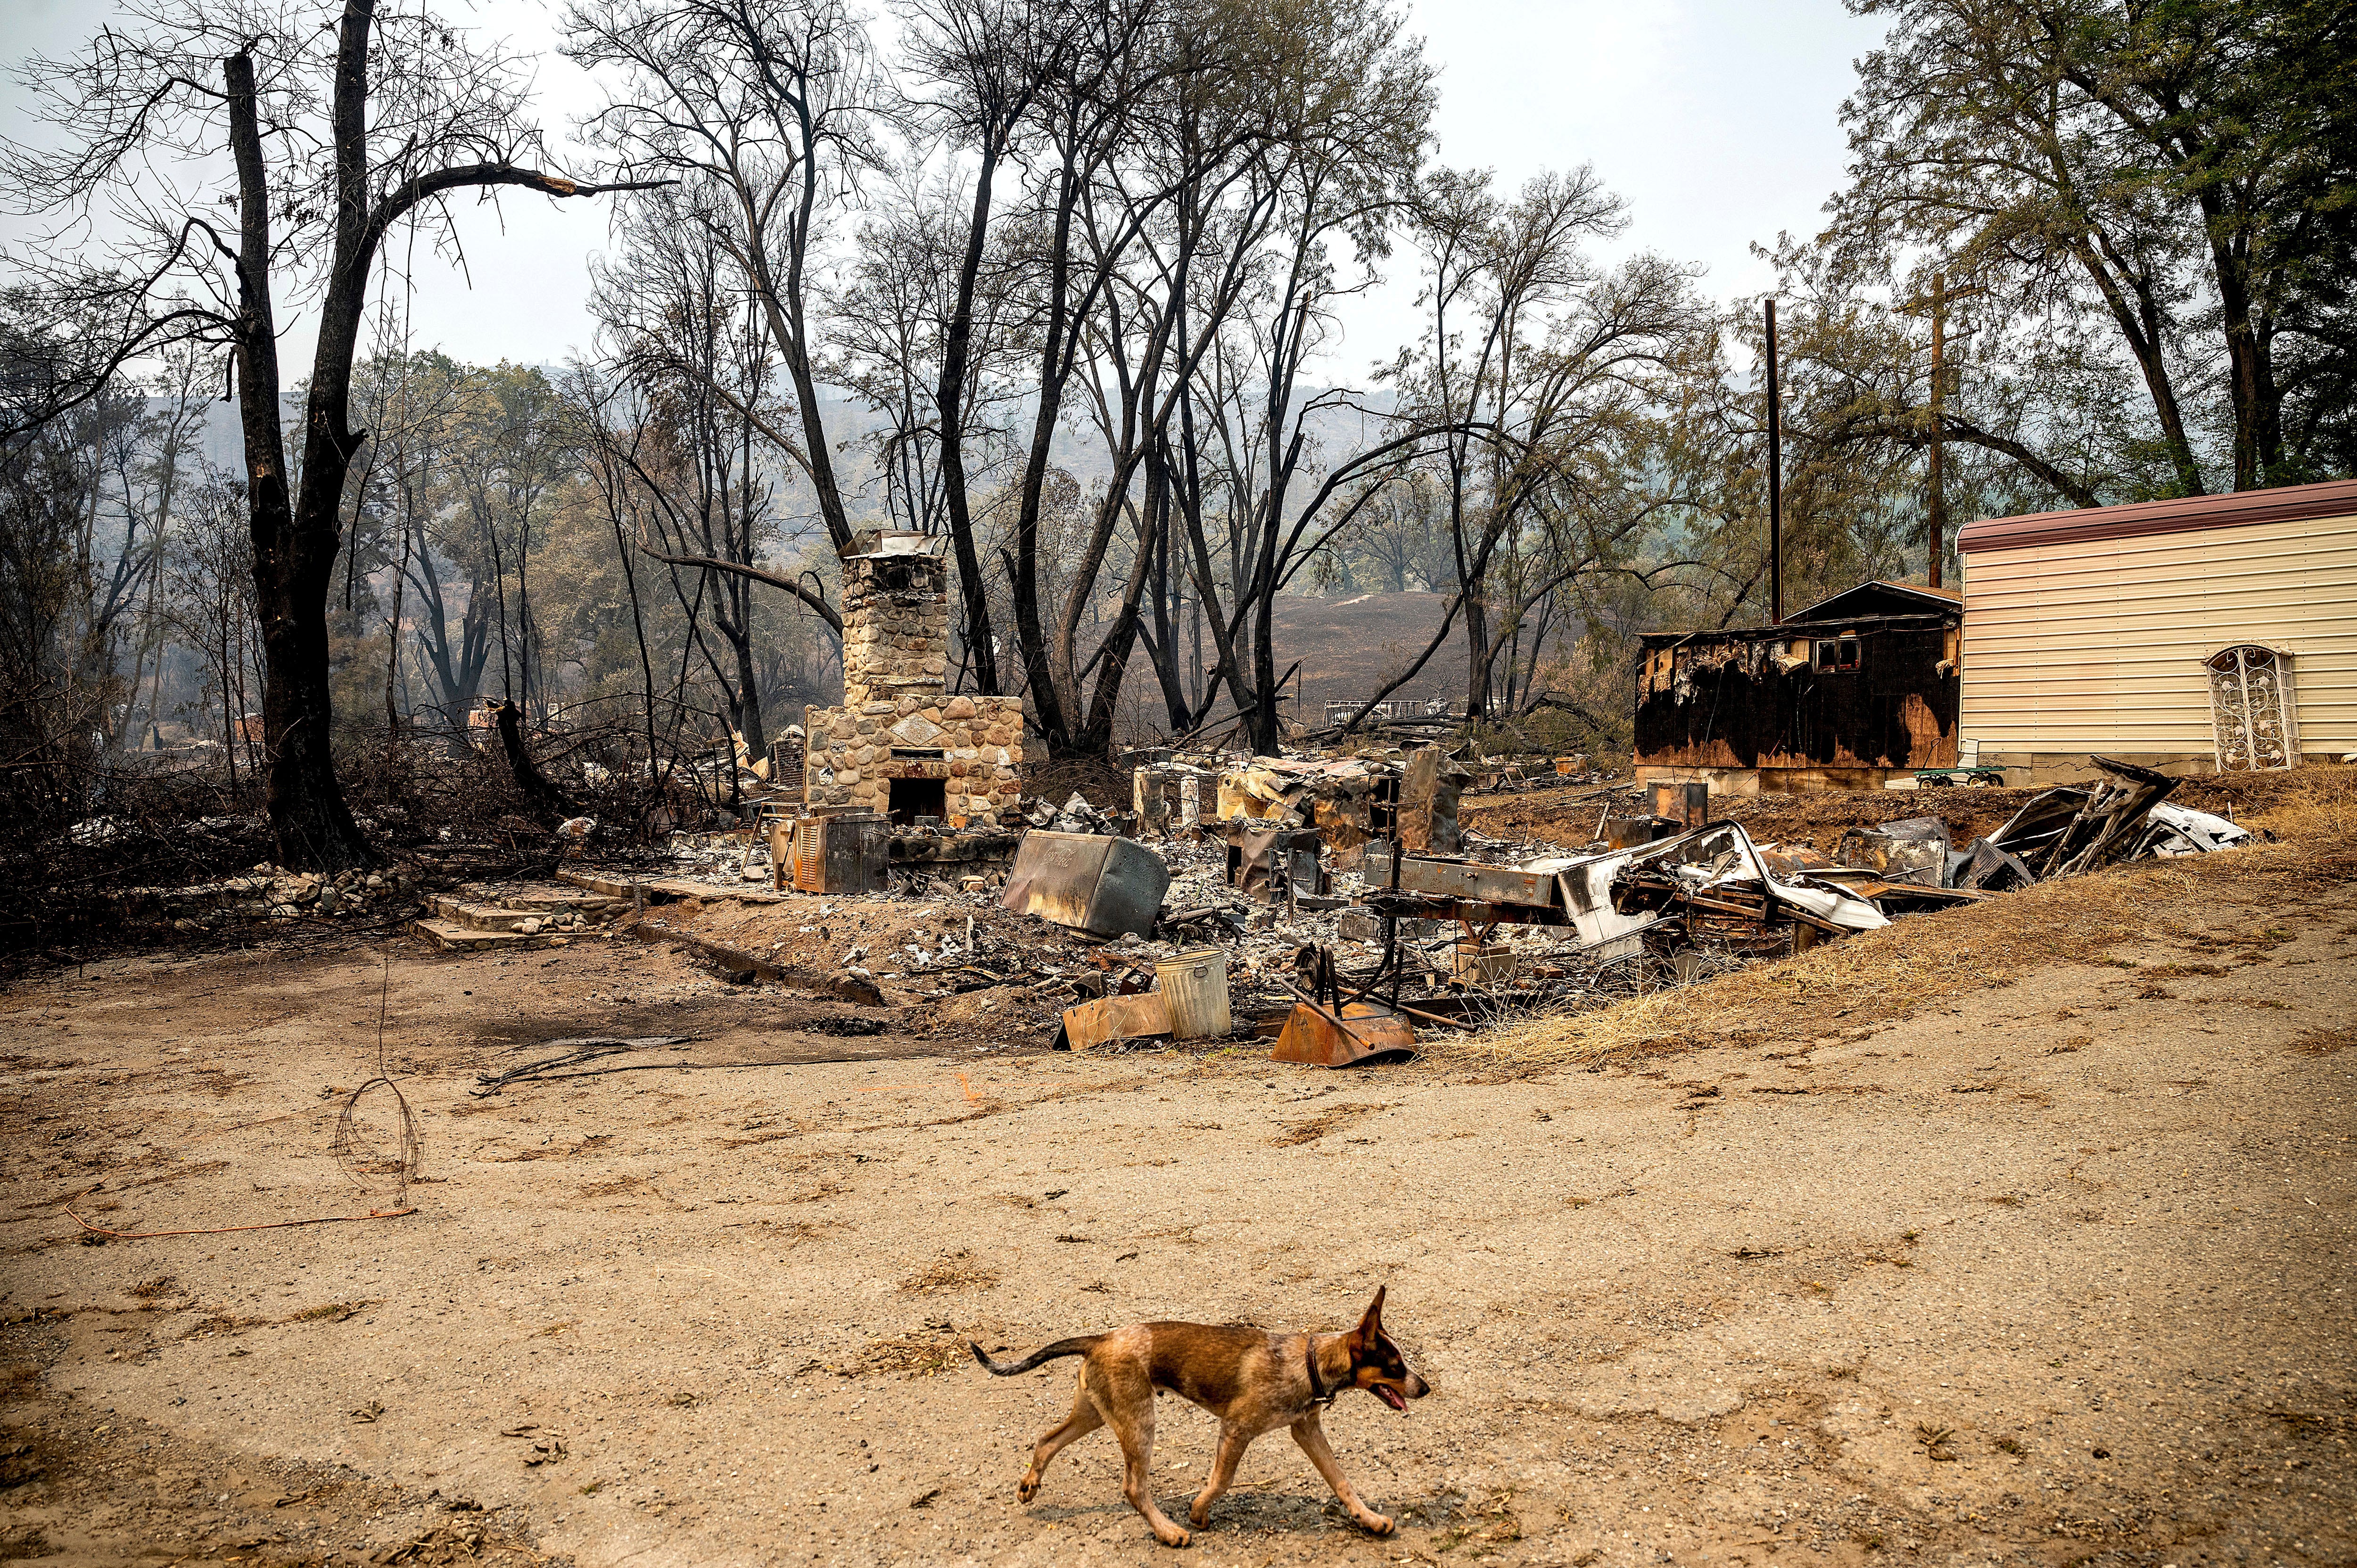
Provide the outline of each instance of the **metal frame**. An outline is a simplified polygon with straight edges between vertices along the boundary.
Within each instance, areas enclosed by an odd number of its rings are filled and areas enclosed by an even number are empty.
[[[2284,770],[2297,766],[2300,756],[2290,651],[2255,642],[2227,646],[2204,659],[2212,717],[2214,767],[2222,773],[2238,768]]]

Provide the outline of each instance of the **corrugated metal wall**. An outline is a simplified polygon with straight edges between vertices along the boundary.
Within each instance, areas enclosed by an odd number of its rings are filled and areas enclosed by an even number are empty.
[[[2291,651],[2302,753],[2336,755],[2357,748],[2357,517],[2341,516],[1981,552],[1967,556],[1960,733],[1980,741],[1985,759],[2005,761],[2009,756],[2101,753],[2132,758],[2210,757],[2213,742],[2203,658],[2225,645],[2255,641]]]

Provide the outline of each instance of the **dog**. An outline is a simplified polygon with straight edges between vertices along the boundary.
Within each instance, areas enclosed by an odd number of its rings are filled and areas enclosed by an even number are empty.
[[[1322,1432],[1319,1413],[1341,1393],[1355,1389],[1370,1392],[1396,1412],[1430,1392],[1382,1326],[1385,1288],[1379,1288],[1357,1326],[1341,1333],[1277,1334],[1249,1326],[1152,1322],[1055,1342],[1012,1364],[997,1364],[974,1343],[968,1346],[982,1367],[998,1377],[1020,1375],[1059,1357],[1082,1357],[1074,1406],[1065,1420],[1039,1437],[1016,1494],[1026,1504],[1037,1498],[1047,1465],[1066,1445],[1103,1425],[1112,1425],[1125,1457],[1123,1493],[1165,1546],[1186,1547],[1191,1536],[1159,1511],[1149,1487],[1157,1393],[1177,1392],[1218,1417],[1222,1424],[1211,1472],[1189,1511],[1195,1527],[1204,1527],[1211,1505],[1230,1487],[1244,1451],[1256,1437],[1285,1425],[1359,1526],[1378,1536],[1392,1533],[1394,1520],[1367,1508],[1342,1472]]]

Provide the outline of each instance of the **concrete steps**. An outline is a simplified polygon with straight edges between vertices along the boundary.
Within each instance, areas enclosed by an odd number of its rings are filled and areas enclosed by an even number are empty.
[[[444,950],[481,950],[546,946],[561,937],[589,934],[601,924],[629,911],[630,906],[602,892],[572,886],[502,887],[470,885],[453,894],[436,894],[427,899],[428,915],[410,923],[410,933]]]
[[[483,951],[500,950],[535,949],[550,945],[556,938],[554,934],[530,934],[510,929],[482,929],[435,918],[419,918],[409,922],[407,929],[413,935],[445,951]]]
[[[585,929],[627,912],[630,905],[597,893],[570,888],[490,888],[472,885],[455,894],[436,894],[427,900],[431,916],[446,923],[482,931],[522,931],[526,934],[543,934],[567,929]]]

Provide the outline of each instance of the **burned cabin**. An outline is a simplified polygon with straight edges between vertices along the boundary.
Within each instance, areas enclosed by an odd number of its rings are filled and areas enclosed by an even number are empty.
[[[1912,585],[1870,581],[1834,596],[1772,627],[1644,634],[1635,709],[1634,757],[1639,782],[1701,779],[1721,793],[1878,788],[1910,778],[1914,769],[1956,766],[1962,608],[1953,595]]]

